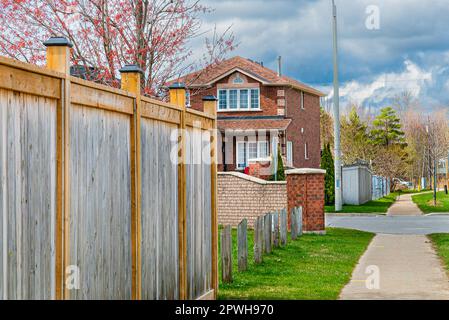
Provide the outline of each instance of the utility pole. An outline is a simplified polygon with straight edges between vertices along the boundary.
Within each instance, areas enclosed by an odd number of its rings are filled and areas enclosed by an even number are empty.
[[[335,161],[335,211],[338,212],[342,211],[342,189],[341,164],[341,158],[340,135],[340,123],[339,100],[339,82],[338,59],[337,27],[337,8],[334,0],[332,0],[333,12],[333,53],[334,75],[334,103],[333,107],[334,119],[334,143],[335,147],[334,151]]]

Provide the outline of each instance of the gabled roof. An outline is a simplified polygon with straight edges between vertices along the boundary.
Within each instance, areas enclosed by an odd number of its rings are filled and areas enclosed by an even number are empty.
[[[207,87],[212,85],[221,79],[237,71],[258,81],[267,86],[285,86],[304,91],[321,97],[326,96],[325,94],[307,85],[289,77],[283,76],[279,76],[276,72],[257,63],[239,56],[236,56],[203,70],[191,73],[178,79],[173,82],[181,82],[186,83],[187,86],[192,88],[197,87]]]

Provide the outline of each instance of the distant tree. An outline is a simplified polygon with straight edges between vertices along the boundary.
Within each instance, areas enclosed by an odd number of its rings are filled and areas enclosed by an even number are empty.
[[[325,181],[325,201],[326,205],[333,205],[335,202],[335,188],[334,171],[335,173],[334,166],[334,161],[332,155],[330,144],[328,143],[325,147],[322,153],[321,160],[321,168],[326,170]]]
[[[402,130],[401,122],[395,111],[392,107],[388,107],[381,109],[381,113],[379,114],[373,122],[373,128],[371,131],[371,136],[373,144],[386,147],[397,144],[401,145],[405,145],[405,134]]]
[[[270,180],[275,181],[285,181],[286,179],[283,161],[281,153],[280,148],[278,148],[278,152],[277,157],[278,158],[277,163],[277,175],[274,175],[274,173],[270,179]]]
[[[328,145],[326,144],[330,144],[331,148],[332,149],[334,141],[334,127],[333,129],[334,124],[332,115],[328,112],[322,107],[321,110],[320,115],[321,141],[321,149],[324,150],[324,148]]]
[[[343,163],[347,165],[353,164],[360,160],[368,161],[372,159],[372,150],[373,150],[368,132],[368,125],[362,121],[355,107],[354,106],[347,117],[342,117],[341,122],[341,137],[342,159]]]

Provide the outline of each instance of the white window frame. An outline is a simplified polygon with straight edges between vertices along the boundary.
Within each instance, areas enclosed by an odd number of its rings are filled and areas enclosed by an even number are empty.
[[[292,141],[288,141],[287,144],[287,165],[291,167],[293,167],[293,143]]]
[[[236,146],[236,166],[238,170],[242,170],[246,168],[251,160],[261,159],[261,145],[264,144],[268,147],[266,148],[267,152],[267,156],[266,158],[270,157],[270,152],[269,145],[268,141],[262,141],[237,141]],[[244,144],[244,148],[246,155],[246,162],[244,167],[240,166],[239,160],[240,156],[239,147],[240,144]],[[250,143],[252,143],[256,144],[257,148],[257,154],[256,158],[251,158],[250,156],[249,147]]]
[[[217,104],[217,112],[240,112],[244,111],[246,112],[257,111],[261,111],[260,94],[260,88],[221,88],[217,90],[217,96],[219,100]],[[230,90],[237,90],[237,108],[235,109],[230,108]],[[241,91],[247,91],[247,96],[248,102],[246,108],[242,108],[240,102],[241,95]],[[258,108],[252,108],[252,91],[257,91],[258,95]],[[226,91],[226,108],[220,108],[220,92]]]

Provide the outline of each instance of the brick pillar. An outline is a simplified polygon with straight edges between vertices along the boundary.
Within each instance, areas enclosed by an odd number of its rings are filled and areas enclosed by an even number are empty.
[[[325,188],[324,181],[326,171],[318,169],[295,169],[286,171],[287,179],[287,191],[288,213],[290,217],[292,208],[301,206],[303,209],[303,228],[304,232],[324,234],[325,232],[325,222],[324,203],[325,199],[324,188]]]

